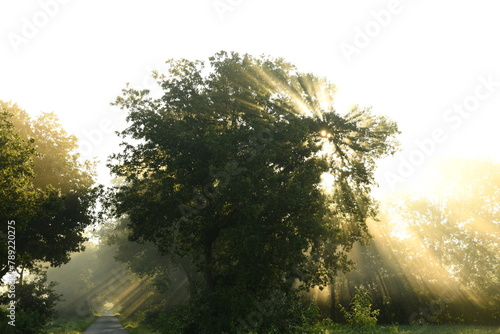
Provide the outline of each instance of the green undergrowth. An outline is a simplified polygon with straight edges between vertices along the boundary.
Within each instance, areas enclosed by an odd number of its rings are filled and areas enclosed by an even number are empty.
[[[87,316],[89,317],[75,318],[60,318],[53,321],[48,325],[46,334],[80,334],[97,319],[97,316]]]
[[[357,328],[355,329],[350,326],[330,323],[330,324],[317,325],[309,328],[303,328],[297,333],[304,334],[356,334],[360,333],[373,334],[393,333],[404,334],[480,334],[500,334],[500,327],[476,326],[454,325],[438,325],[416,326],[405,325],[397,326],[381,326],[379,325],[365,330]]]
[[[400,332],[405,333],[411,334],[415,333],[430,334],[492,334],[500,334],[500,327],[496,326],[477,326],[455,325],[440,325],[416,326],[400,325]]]
[[[118,313],[114,315],[120,320],[120,321],[122,325],[129,333],[130,334],[156,334],[159,332],[155,332],[151,330],[145,325],[141,323],[142,321],[142,314],[136,315],[131,315],[127,317],[124,316]]]

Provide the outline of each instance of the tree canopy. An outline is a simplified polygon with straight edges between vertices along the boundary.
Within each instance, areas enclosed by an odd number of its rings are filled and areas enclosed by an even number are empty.
[[[25,216],[35,200],[34,188],[31,185],[31,179],[33,175],[32,161],[34,152],[33,148],[15,132],[13,123],[9,120],[10,116],[5,110],[1,109],[0,114],[0,169],[1,173],[0,184],[0,217],[2,217],[2,221],[13,220]]]
[[[385,117],[373,115],[370,110],[355,106],[345,115],[338,114],[333,107],[335,87],[324,78],[301,72],[284,60],[221,52],[210,58],[208,65],[201,61],[170,60],[167,74],[154,74],[164,94],[155,98],[148,90],[137,90],[127,87],[115,104],[128,111],[129,127],[120,134],[129,141],[123,143],[123,151],[112,156],[111,171],[125,182],[115,188],[110,202],[116,216],[127,216],[132,240],[153,242],[162,253],[190,258],[203,276],[201,290],[218,298],[238,291],[256,296],[273,290],[290,291],[297,280],[304,288],[327,285],[338,270],[348,270],[350,266],[345,255],[354,242],[367,238],[366,218],[375,214],[375,205],[369,193],[374,184],[373,173],[378,158],[394,152],[397,126]],[[333,189],[323,190],[321,181],[326,173],[334,179]],[[218,313],[216,306],[210,312]]]
[[[37,119],[31,119],[27,113],[16,105],[0,101],[1,158],[0,169],[3,177],[0,181],[2,207],[0,214],[1,221],[16,220],[16,249],[17,255],[16,264],[20,270],[33,268],[42,261],[55,266],[68,262],[70,252],[80,251],[85,240],[83,233],[85,228],[93,222],[93,208],[98,190],[94,186],[93,166],[88,162],[80,162],[78,154],[73,152],[77,146],[76,137],[68,135],[59,123],[57,117],[50,113],[41,114]],[[4,259],[1,263],[1,277],[7,272],[7,264]]]
[[[129,127],[120,134],[130,141],[123,143],[123,152],[112,155],[111,170],[125,182],[115,187],[111,201],[115,216],[127,216],[132,240],[153,242],[162,253],[190,259],[202,275],[200,290],[216,299],[248,293],[254,296],[265,295],[274,290],[289,292],[297,280],[303,288],[328,285],[338,270],[348,270],[350,265],[345,255],[354,242],[368,238],[365,220],[375,214],[375,205],[369,193],[374,183],[373,175],[376,159],[395,151],[396,124],[383,117],[373,115],[369,109],[354,107],[345,115],[340,115],[333,107],[335,87],[324,78],[299,71],[283,59],[257,58],[248,55],[220,52],[209,59],[208,68],[202,61],[170,60],[168,73],[154,75],[164,94],[156,98],[147,90],[137,90],[127,87],[115,104],[128,111]],[[322,190],[322,179],[327,173],[334,179],[334,187],[328,191]],[[211,305],[212,316],[222,311],[219,306]],[[230,308],[235,305],[230,301],[223,307]]]

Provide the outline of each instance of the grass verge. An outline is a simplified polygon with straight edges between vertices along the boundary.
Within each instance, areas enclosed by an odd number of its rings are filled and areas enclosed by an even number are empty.
[[[428,334],[490,334],[500,334],[500,327],[480,326],[451,325],[440,325],[418,326],[410,326],[401,325],[399,328],[400,332],[405,333],[411,334],[415,333]]]
[[[47,330],[46,334],[80,334],[97,319],[97,316],[89,316],[82,318],[61,318],[57,319],[50,323]]]
[[[120,314],[115,314],[115,315],[120,321],[122,325],[129,333],[130,334],[156,334],[158,333],[151,330],[144,325],[141,324],[141,320],[139,315],[139,317],[135,316],[132,316],[126,317]]]
[[[302,331],[303,333],[318,334],[357,334],[361,333],[372,334],[427,334],[500,334],[500,327],[478,326],[450,325],[439,325],[417,326],[404,325],[398,326],[376,326],[376,328],[363,330],[361,329],[356,330],[344,325],[333,324],[331,326]]]

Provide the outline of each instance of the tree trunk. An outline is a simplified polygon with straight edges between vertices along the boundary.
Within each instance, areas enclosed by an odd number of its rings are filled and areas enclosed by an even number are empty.
[[[23,280],[24,270],[24,266],[21,267],[21,268],[19,280],[19,286],[23,286]]]
[[[336,299],[335,286],[335,280],[334,278],[330,284],[330,290],[331,310],[331,319],[336,322],[339,320],[339,315],[337,303]]]
[[[208,243],[205,248],[205,259],[204,270],[203,270],[205,282],[207,287],[208,291],[213,292],[215,291],[215,284],[213,276],[213,262],[212,249],[213,243]]]
[[[191,263],[192,262],[188,260],[187,261],[185,257],[179,257],[179,264],[180,262],[182,268],[186,275],[186,277],[188,281],[189,287],[190,297],[194,296],[196,292],[196,287],[195,282],[196,284],[196,279],[193,267]]]

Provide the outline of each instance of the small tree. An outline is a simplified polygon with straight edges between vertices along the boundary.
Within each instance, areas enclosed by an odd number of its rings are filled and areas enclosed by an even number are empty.
[[[357,333],[368,333],[374,330],[380,310],[372,310],[372,306],[371,299],[367,291],[357,288],[355,296],[352,299],[350,305],[350,312],[341,305],[340,306],[346,320],[349,325],[354,328]]]

